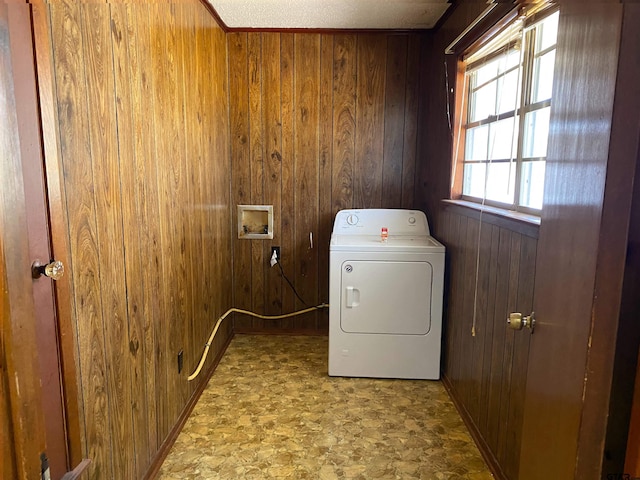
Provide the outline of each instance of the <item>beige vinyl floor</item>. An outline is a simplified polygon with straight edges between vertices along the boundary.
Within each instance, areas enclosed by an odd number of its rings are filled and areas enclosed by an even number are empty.
[[[163,479],[417,479],[489,479],[493,478],[440,381],[337,378],[327,376],[328,337],[259,335],[236,335],[163,464],[158,478]]]

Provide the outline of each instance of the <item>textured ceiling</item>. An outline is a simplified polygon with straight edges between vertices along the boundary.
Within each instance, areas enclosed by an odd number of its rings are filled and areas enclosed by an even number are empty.
[[[427,29],[433,27],[449,6],[448,0],[208,0],[228,28],[287,29]]]

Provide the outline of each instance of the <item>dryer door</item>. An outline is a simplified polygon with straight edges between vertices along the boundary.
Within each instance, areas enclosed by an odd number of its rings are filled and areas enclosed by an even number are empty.
[[[340,321],[341,329],[347,333],[425,335],[429,332],[431,324],[431,301],[433,270],[432,265],[428,262],[370,261],[346,261],[342,264],[341,287],[341,310]]]

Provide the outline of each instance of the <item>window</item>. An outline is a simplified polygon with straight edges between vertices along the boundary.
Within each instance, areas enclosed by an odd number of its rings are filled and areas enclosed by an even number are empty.
[[[537,213],[542,207],[547,146],[558,21],[558,11],[540,19],[518,20],[505,29],[495,38],[476,49],[464,58],[464,97],[462,110],[463,120],[458,137],[457,154],[462,160],[462,198],[530,213]]]

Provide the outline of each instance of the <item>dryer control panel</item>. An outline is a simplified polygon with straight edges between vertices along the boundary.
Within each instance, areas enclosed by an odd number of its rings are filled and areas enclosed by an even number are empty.
[[[387,228],[389,236],[406,235],[410,235],[414,236],[423,235],[429,236],[430,234],[428,223],[424,213],[417,210],[387,209],[356,209],[352,210],[343,210],[338,212],[335,219],[333,233],[340,235],[380,235],[382,228]]]

